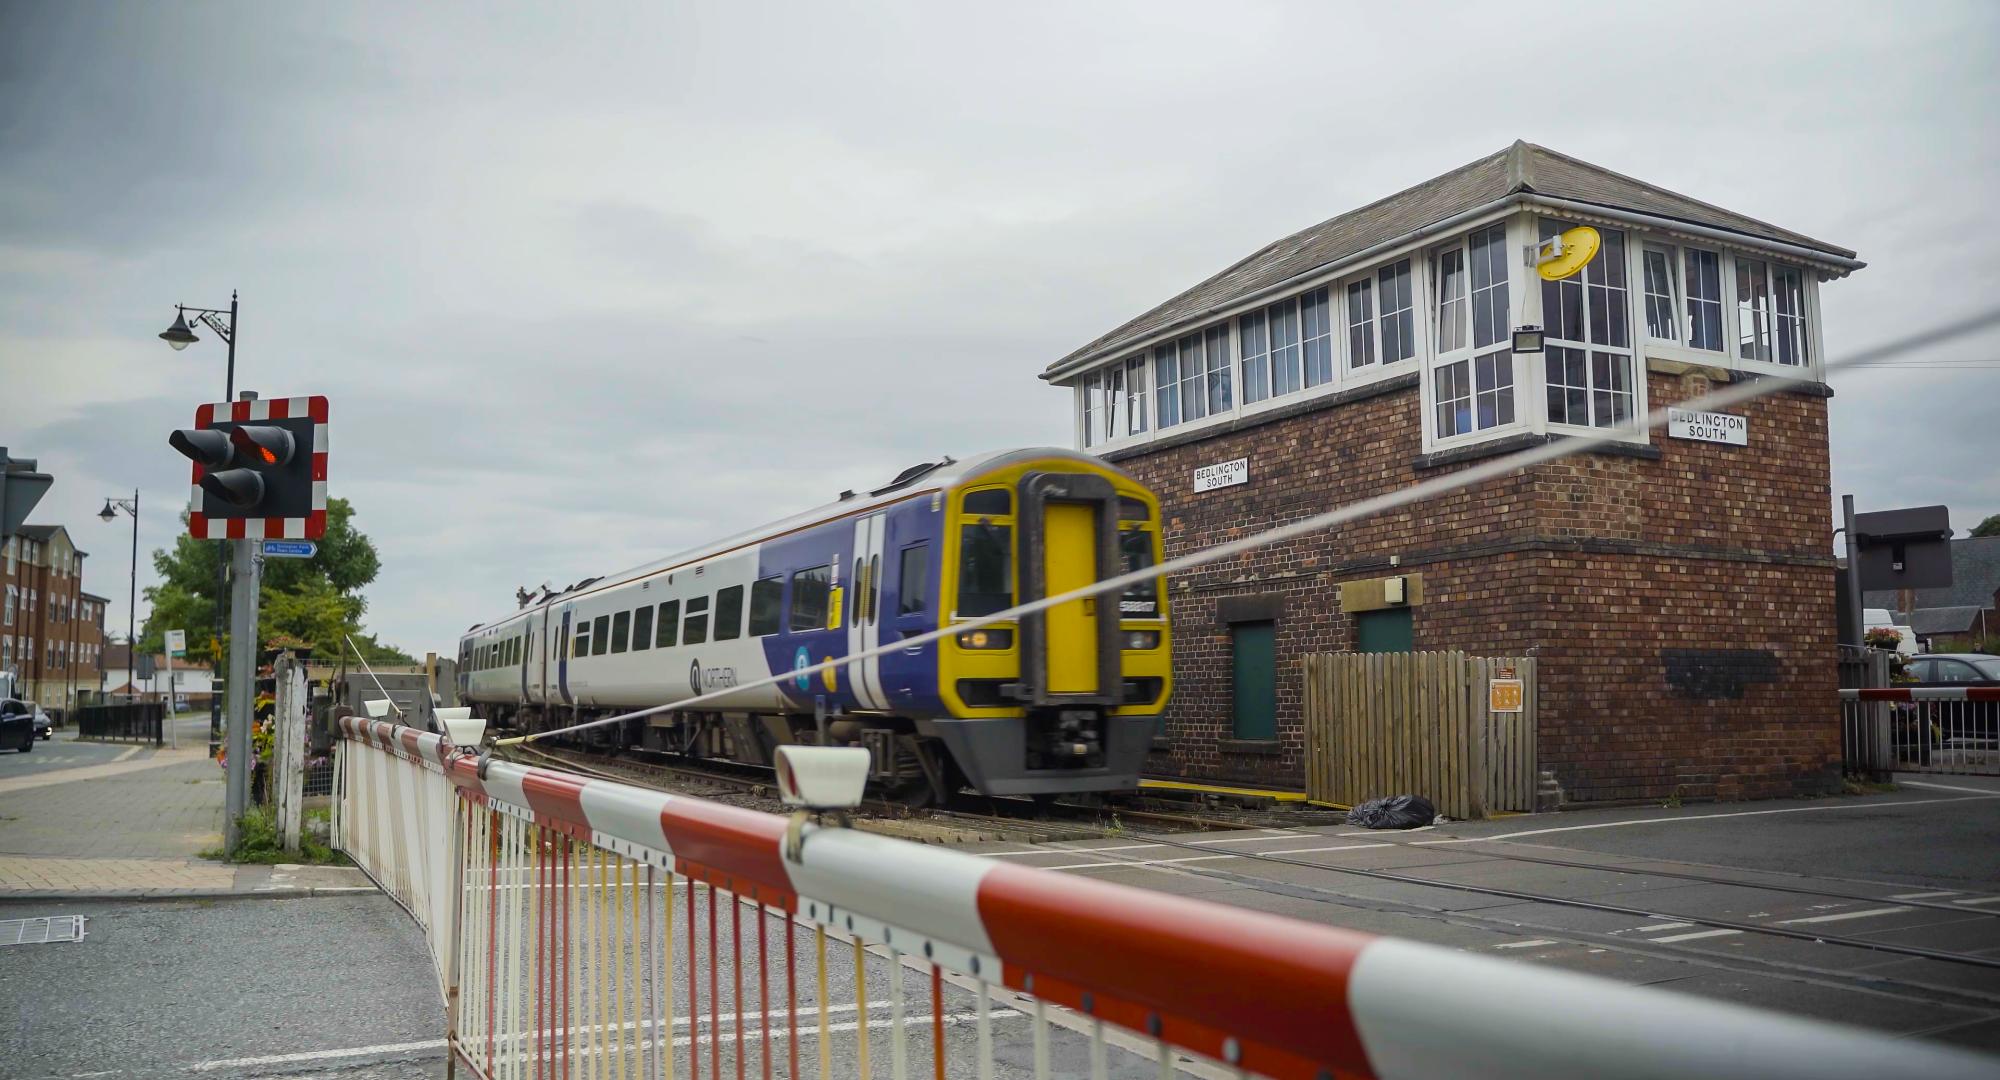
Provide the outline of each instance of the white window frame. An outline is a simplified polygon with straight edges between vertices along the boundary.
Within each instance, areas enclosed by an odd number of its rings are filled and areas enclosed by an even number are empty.
[[[1540,393],[1540,380],[1528,378],[1524,358],[1511,350],[1511,330],[1519,323],[1517,312],[1528,283],[1517,253],[1527,241],[1530,215],[1516,214],[1499,220],[1476,224],[1448,241],[1425,250],[1421,268],[1426,285],[1415,290],[1425,303],[1426,338],[1433,347],[1426,351],[1419,342],[1419,356],[1423,360],[1420,389],[1424,451],[1460,448],[1532,430],[1541,412],[1527,395]],[[1508,292],[1500,341],[1477,346],[1471,239],[1496,227],[1502,228],[1500,270]],[[1438,282],[1432,281],[1444,256],[1452,251],[1461,255],[1464,277],[1465,335],[1463,344],[1446,352],[1438,304]],[[1473,426],[1470,430],[1443,436],[1437,424],[1438,373],[1464,362]],[[1504,353],[1507,358],[1501,365],[1511,378],[1512,418],[1487,427],[1477,427],[1480,394],[1480,373],[1480,359]]]
[[[1140,353],[1121,361],[1124,371],[1127,422],[1125,436],[1138,436],[1146,434],[1150,429],[1151,406],[1150,379],[1146,376],[1150,369],[1147,354]]]
[[[1611,265],[1608,256],[1602,254],[1571,279],[1581,291],[1583,340],[1564,338],[1557,314],[1546,307],[1547,284],[1532,274],[1529,281],[1542,301],[1541,325],[1544,329],[1544,350],[1535,366],[1539,378],[1535,406],[1544,430],[1599,435],[1612,428],[1623,426],[1646,414],[1647,404],[1643,330],[1637,320],[1645,315],[1644,279],[1635,277],[1634,270],[1643,268],[1643,242],[1629,230],[1599,225],[1600,233],[1616,233],[1622,247],[1621,262],[1625,280],[1623,309],[1627,342],[1622,346],[1595,342],[1591,317],[1591,293],[1594,288],[1608,291],[1609,286],[1593,283],[1590,268]],[[1582,353],[1585,425],[1558,419],[1549,407],[1549,363],[1559,349]],[[1602,423],[1599,416],[1599,394],[1607,392],[1599,383],[1598,352],[1624,359],[1630,401],[1627,415]],[[1559,232],[1577,225],[1575,220],[1545,215],[1537,219],[1537,236],[1552,226]],[[1627,442],[1643,444],[1650,440],[1647,432],[1624,437]]]
[[[1726,252],[1725,294],[1729,298],[1725,308],[1725,343],[1729,365],[1743,370],[1774,373],[1793,378],[1817,378],[1820,370],[1815,295],[1816,276],[1808,267],[1775,259],[1761,252]],[[1738,278],[1747,268],[1747,264],[1759,265],[1769,303],[1767,314],[1773,359],[1762,360],[1742,355],[1744,335]],[[1801,311],[1797,317],[1802,323],[1797,340],[1805,354],[1799,363],[1789,365],[1778,360],[1776,328],[1781,317],[1777,309],[1777,281],[1780,270],[1798,273],[1801,284]]]
[[[1430,293],[1426,282],[1429,264],[1426,252],[1408,252],[1369,267],[1367,271],[1342,278],[1335,288],[1339,301],[1338,318],[1335,329],[1340,352],[1337,368],[1338,380],[1353,387],[1399,375],[1419,367],[1437,339],[1431,332],[1433,320],[1426,315],[1426,303]],[[1384,310],[1382,305],[1381,274],[1405,262],[1409,263],[1411,312],[1412,356],[1394,361],[1385,361],[1386,352],[1383,341]],[[1365,365],[1355,366],[1353,352],[1353,318],[1350,289],[1363,283],[1367,284],[1371,310],[1366,329],[1373,359]]]

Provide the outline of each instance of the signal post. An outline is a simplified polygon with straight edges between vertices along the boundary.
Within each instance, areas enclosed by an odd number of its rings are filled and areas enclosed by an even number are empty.
[[[326,398],[319,396],[260,400],[246,392],[240,401],[199,406],[194,428],[175,430],[168,443],[193,463],[189,534],[196,539],[228,539],[231,543],[231,615],[226,690],[227,706],[226,847],[235,846],[239,819],[248,807],[252,771],[250,730],[253,723],[262,553],[264,539],[318,540],[325,532],[328,430]]]

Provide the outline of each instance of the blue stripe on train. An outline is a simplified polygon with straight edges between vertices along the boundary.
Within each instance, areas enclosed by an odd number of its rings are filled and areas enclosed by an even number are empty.
[[[879,625],[882,642],[935,628],[938,606],[939,556],[943,513],[933,511],[927,495],[887,507]],[[792,575],[802,569],[852,565],[856,518],[835,521],[760,545],[757,578],[783,578],[783,611],[791,611]],[[880,681],[891,707],[900,715],[940,715],[944,709],[938,692],[935,644],[887,654],[880,661]],[[762,639],[769,672],[776,674],[847,655],[848,632],[858,603],[847,574],[843,574],[842,626],[837,629],[793,632],[787,622],[778,633]],[[816,697],[825,696],[829,707],[848,711],[858,707],[847,668],[835,669],[830,691],[824,672],[781,683],[787,696],[801,712],[811,710]],[[902,614],[907,583],[903,580],[904,551],[922,544],[922,554],[911,556],[912,577],[923,567],[910,614]]]

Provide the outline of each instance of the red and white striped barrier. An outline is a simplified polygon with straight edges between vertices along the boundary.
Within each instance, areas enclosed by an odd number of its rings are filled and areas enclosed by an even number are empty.
[[[978,982],[982,1011],[989,984],[1031,999],[1038,1026],[1047,1005],[1062,1006],[1101,1034],[1109,1025],[1160,1049],[1161,1075],[1215,1068],[1174,1061],[1167,1047],[1249,1073],[1280,1078],[1629,1076],[1634,1077],[1992,1077],[1996,1063],[1930,1043],[1893,1040],[1867,1032],[1017,865],[859,831],[808,827],[798,861],[784,857],[786,819],[725,804],[532,767],[457,754],[443,738],[356,717],[342,724],[357,758],[391,759],[450,782],[466,805],[514,824],[495,830],[472,820],[474,848],[499,852],[527,827],[538,837],[531,873],[560,899],[577,865],[567,845],[586,844],[632,862],[652,889],[658,868],[668,891],[665,973],[673,968],[674,874],[688,878],[688,950],[698,947],[692,881],[737,898],[727,914],[783,912],[789,963],[791,922],[854,938],[858,968],[863,940],[927,963]],[[453,1028],[461,1061],[483,1075],[568,1075],[571,983],[594,976],[569,958],[566,931],[551,930],[551,976],[531,975],[530,986],[559,996],[496,1052],[488,1022],[482,1058],[479,1021]],[[688,956],[695,1075],[701,1074],[701,1001],[716,1009],[716,914],[709,908],[710,987],[705,995]],[[745,1047],[756,1018],[744,1019],[743,948],[739,926],[734,1029],[711,1015],[710,1040]],[[350,836],[365,825],[355,816],[388,815],[403,824],[429,816],[379,804],[349,806],[341,827]],[[503,939],[507,895],[460,904]],[[824,939],[820,954],[821,1075],[828,1067]],[[509,1073],[506,1047],[530,1042],[537,1069]],[[658,1023],[672,1025],[673,983],[664,977],[630,982],[668,995]],[[868,1070],[868,1002],[858,999],[861,1072]],[[946,1008],[938,995],[935,1022],[942,1071]],[[474,856],[475,867],[504,890],[503,872]],[[537,926],[565,927],[561,901]],[[457,1003],[458,971],[447,962],[447,993]],[[417,854],[436,849],[413,840],[393,850]],[[1037,1074],[1046,1075],[1047,1055],[1037,1033]],[[674,1041],[653,1046],[671,1069]],[[436,881],[438,874],[405,872],[401,880]],[[891,976],[899,1016],[902,984]],[[982,1014],[980,1048],[990,1053]]]
[[[2000,687],[1963,686],[1959,687],[1897,687],[1854,689],[1846,688],[1839,691],[1843,701],[1890,702],[1987,702],[2000,703]]]

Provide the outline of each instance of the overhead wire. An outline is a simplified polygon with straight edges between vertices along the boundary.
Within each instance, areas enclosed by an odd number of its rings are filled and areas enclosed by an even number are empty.
[[[1730,384],[1691,399],[1658,408],[1631,423],[1588,435],[1564,435],[1531,447],[1296,521],[1081,587],[985,615],[959,619],[938,628],[806,666],[755,678],[679,701],[495,741],[496,746],[510,746],[698,706],[715,704],[746,691],[780,684],[936,642],[955,635],[1155,580],[1164,581],[1170,575],[1477,485],[1528,467],[1630,440],[1667,424],[1670,411],[1711,411],[1807,384],[1809,380],[1778,376],[1761,376]],[[1954,320],[1863,350],[1824,366],[1823,374],[1879,362],[1974,334],[2000,323],[2000,306]]]

